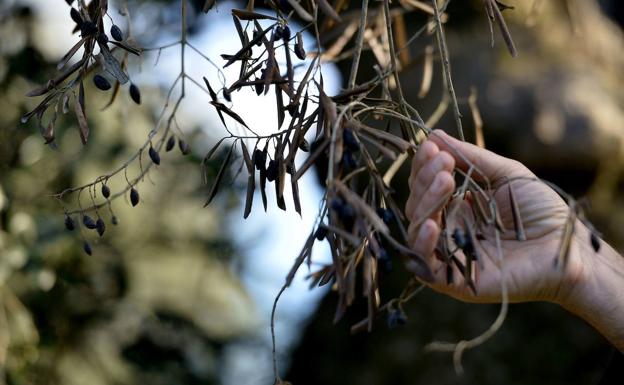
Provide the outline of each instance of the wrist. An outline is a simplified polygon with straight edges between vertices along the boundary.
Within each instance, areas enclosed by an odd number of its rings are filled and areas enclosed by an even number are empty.
[[[566,266],[562,281],[562,294],[556,302],[567,310],[583,319],[594,327],[600,332],[614,345],[620,350],[624,351],[624,259],[609,245],[601,239],[599,250],[595,251],[590,242],[590,231],[582,223],[577,222],[574,242],[568,266]]]

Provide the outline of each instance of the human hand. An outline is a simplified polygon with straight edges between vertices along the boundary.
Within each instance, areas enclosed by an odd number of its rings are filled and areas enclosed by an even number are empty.
[[[410,196],[406,206],[406,213],[411,223],[408,231],[410,247],[427,260],[434,274],[434,280],[428,284],[435,290],[467,302],[501,302],[501,292],[502,266],[505,270],[509,300],[513,302],[544,300],[563,304],[567,301],[583,272],[585,262],[579,245],[588,246],[588,238],[582,240],[576,238],[582,234],[588,235],[587,228],[578,220],[566,265],[555,267],[554,263],[561,243],[563,229],[569,213],[569,208],[562,198],[520,163],[451,137],[436,129],[421,146],[413,160],[411,174],[409,180]],[[452,173],[455,167],[467,173],[472,163],[476,167],[472,175],[476,180],[487,178],[491,186],[498,186],[493,195],[505,229],[501,236],[502,265],[496,262],[499,254],[493,229],[479,229],[479,239],[474,245],[484,261],[482,267],[476,266],[475,292],[467,286],[462,274],[455,264],[452,268],[453,279],[451,285],[447,281],[447,268],[446,258],[437,247],[441,233],[442,205],[431,213],[433,207],[456,190]],[[477,197],[467,193],[466,199],[455,196],[447,206],[449,214],[446,225],[449,249],[454,252],[455,244],[449,234],[458,228],[465,232],[464,219],[473,229],[475,222],[472,205]],[[507,180],[511,181],[527,240],[518,241],[514,229],[513,215]],[[454,254],[465,264],[465,254],[459,249]]]

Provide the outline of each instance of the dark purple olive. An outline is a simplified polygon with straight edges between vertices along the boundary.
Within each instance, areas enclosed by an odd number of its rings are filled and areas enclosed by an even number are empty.
[[[83,249],[86,254],[90,256],[92,255],[92,249],[89,243],[85,241],[83,244]]]
[[[166,144],[165,151],[166,149],[166,153],[167,152],[171,151],[174,147],[175,145],[175,138],[172,134],[172,136],[170,136]]]
[[[262,94],[264,90],[264,84],[262,83],[257,83],[253,86],[255,87],[255,91],[258,96]]]
[[[64,222],[65,226],[68,231],[73,231],[75,228],[75,223],[73,219],[69,216],[67,215]]]
[[[105,231],[106,227],[104,222],[102,218],[98,218],[96,222],[96,230],[100,237],[102,237]]]
[[[133,207],[137,205],[139,203],[139,199],[140,200],[138,191],[134,188],[131,188],[130,193],[130,200]]]
[[[355,152],[359,151],[360,147],[360,146],[352,131],[349,129],[345,129],[343,132],[343,140],[346,147],[353,152]]]
[[[97,38],[97,41],[101,44],[107,44],[109,42],[108,37],[105,33],[100,33]]]
[[[592,231],[590,234],[590,242],[592,247],[595,252],[597,252],[599,251],[601,246],[599,237]]]
[[[282,39],[283,34],[284,30],[282,26],[279,25],[275,27],[273,35],[275,41]]]
[[[83,37],[92,35],[98,32],[98,28],[93,22],[89,21],[84,21],[80,26],[81,34]]]
[[[111,85],[109,81],[101,75],[97,74],[93,77],[93,81],[96,87],[101,90],[106,91],[110,89]]]
[[[104,198],[108,199],[110,196],[110,189],[107,185],[103,184],[101,188],[101,192]]]
[[[96,227],[96,223],[90,216],[86,215],[84,215],[83,218],[83,225],[89,229],[95,229]]]
[[[188,155],[190,152],[190,147],[187,142],[181,139],[179,139],[178,142],[178,146],[180,150],[183,155]]]
[[[123,41],[123,34],[120,28],[116,25],[112,25],[110,31],[111,36],[117,41]]]
[[[141,94],[139,89],[136,85],[132,83],[129,88],[129,92],[132,99],[136,104],[140,105],[141,103]]]
[[[347,150],[343,152],[343,159],[342,159],[345,170],[349,171],[353,170],[357,168],[357,162],[354,155],[351,151]]]
[[[275,180],[278,176],[278,165],[277,161],[273,160],[270,160],[266,172],[267,170],[267,180],[271,182]]]
[[[253,156],[253,162],[256,168],[256,169],[260,171],[265,169],[266,157],[266,155],[259,149],[255,149]]]
[[[394,217],[394,216],[391,210],[386,209],[379,207],[376,211],[379,217],[387,224],[391,223]]]
[[[149,156],[153,163],[157,165],[160,165],[160,156],[158,152],[152,147],[150,147],[148,151]]]
[[[77,9],[73,8],[71,8],[70,13],[70,15],[72,19],[79,27],[83,24],[83,20],[82,17]]]
[[[288,42],[289,41],[291,36],[291,32],[290,28],[286,25],[282,28],[282,38],[284,42]]]
[[[381,248],[377,254],[377,258],[378,264],[381,269],[384,273],[390,273],[392,270],[392,261],[387,252],[385,249]]]
[[[405,325],[407,321],[407,317],[403,311],[399,309],[392,308],[388,310],[387,320],[387,324],[390,329],[393,329],[399,326]]]

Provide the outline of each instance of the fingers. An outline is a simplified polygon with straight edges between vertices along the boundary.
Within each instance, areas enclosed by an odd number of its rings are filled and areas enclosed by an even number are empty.
[[[418,229],[417,231],[410,232],[409,236],[410,246],[415,252],[425,258],[430,265],[440,232],[440,227],[433,219],[427,219]]]
[[[441,214],[441,210],[446,200],[455,188],[454,180],[449,171],[443,170],[436,174],[433,181],[429,186],[427,190],[417,202],[415,207],[409,215],[410,224],[408,230],[408,234],[411,238],[415,238],[415,233],[418,232],[421,225],[428,218],[433,220],[435,224],[440,224]]]
[[[429,137],[428,141],[434,142],[438,147],[440,151],[444,151],[450,153],[455,160],[458,168],[467,171],[472,163],[476,168],[473,175],[478,178],[479,176],[487,178],[491,182],[495,181],[503,177],[530,177],[535,176],[525,166],[516,161],[499,155],[466,142],[461,141],[450,136],[441,130],[434,130]]]
[[[427,141],[422,145],[414,159],[412,166],[412,173],[409,180],[410,194],[406,207],[406,216],[410,218],[429,187],[438,173],[445,171],[451,172],[454,167],[454,160],[448,153],[439,151],[438,147],[432,142]]]

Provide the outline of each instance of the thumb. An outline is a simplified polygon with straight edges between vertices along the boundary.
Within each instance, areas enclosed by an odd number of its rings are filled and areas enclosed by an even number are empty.
[[[476,146],[470,143],[459,140],[450,136],[441,130],[437,129],[430,134],[428,139],[436,144],[440,150],[445,151],[455,158],[456,166],[466,173],[472,164],[474,168],[473,176],[478,179],[485,178],[492,183],[501,178],[506,177],[512,178],[519,177],[531,177],[535,175],[521,163],[515,160],[503,157],[490,151]]]

